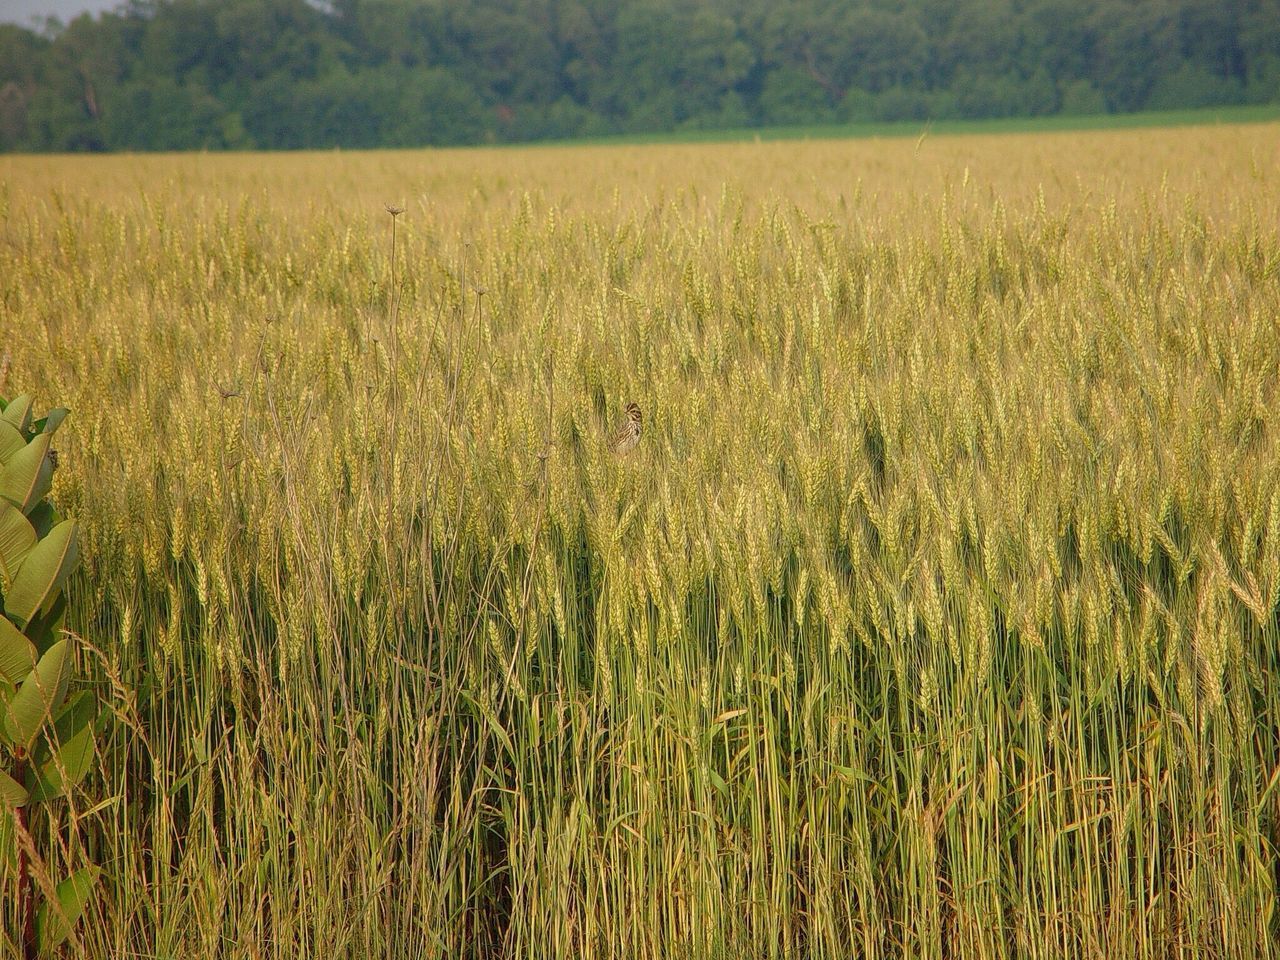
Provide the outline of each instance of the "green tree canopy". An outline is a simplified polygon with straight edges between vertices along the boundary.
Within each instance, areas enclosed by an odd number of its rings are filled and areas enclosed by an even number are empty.
[[[114,12],[36,31],[0,24],[0,150],[52,150],[351,147],[463,143],[704,126],[814,123],[846,118],[991,117],[1280,101],[1280,0],[328,0],[129,0]]]

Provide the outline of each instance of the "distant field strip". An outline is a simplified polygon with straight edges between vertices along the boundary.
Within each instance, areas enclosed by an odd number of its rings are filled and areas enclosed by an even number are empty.
[[[62,876],[88,857],[109,871],[79,932],[85,956],[687,958],[1267,958],[1280,937],[1280,125],[840,142],[328,154],[0,159],[0,329],[14,356],[7,389],[70,407],[53,495],[84,533],[69,625],[93,647],[81,659],[114,717],[84,789],[34,824],[41,852]],[[643,410],[642,438],[625,458],[607,449],[630,400]],[[14,952],[16,917],[6,893],[0,954]],[[0,835],[0,889],[10,890],[12,840]]]
[[[950,136],[997,133],[1025,134],[1158,128],[1220,124],[1276,123],[1280,118],[1280,103],[1110,114],[1033,116],[964,120],[906,120],[750,127],[728,129],[688,128],[659,133],[627,134],[582,139],[576,142],[602,144],[700,142],[715,143],[736,141],[892,137]]]

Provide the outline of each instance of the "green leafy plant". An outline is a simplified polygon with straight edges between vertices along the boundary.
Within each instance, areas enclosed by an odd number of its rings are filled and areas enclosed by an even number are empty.
[[[79,560],[76,522],[62,517],[47,497],[58,461],[49,443],[68,411],[56,408],[40,419],[33,418],[31,397],[21,395],[9,402],[0,397],[0,800],[0,836],[11,833],[17,845],[20,929],[19,939],[25,959],[49,952],[66,939],[86,904],[100,871],[91,865],[56,883],[39,873],[28,825],[29,807],[64,795],[84,777],[94,756],[95,704],[88,691],[68,697],[74,666],[73,640],[60,630],[67,605],[63,587]],[[36,908],[36,889],[55,894]]]

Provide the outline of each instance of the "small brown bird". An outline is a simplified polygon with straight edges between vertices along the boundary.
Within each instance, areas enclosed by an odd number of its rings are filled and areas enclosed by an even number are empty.
[[[610,442],[610,448],[616,455],[625,455],[632,451],[638,444],[641,433],[642,415],[639,405],[631,401],[625,408],[625,418],[621,427]]]

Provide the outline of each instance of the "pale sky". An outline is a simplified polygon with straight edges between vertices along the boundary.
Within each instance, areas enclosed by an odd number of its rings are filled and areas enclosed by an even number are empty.
[[[31,26],[32,18],[43,18],[55,15],[65,22],[84,12],[95,13],[115,7],[120,0],[0,0],[0,22],[18,23],[24,26]]]

